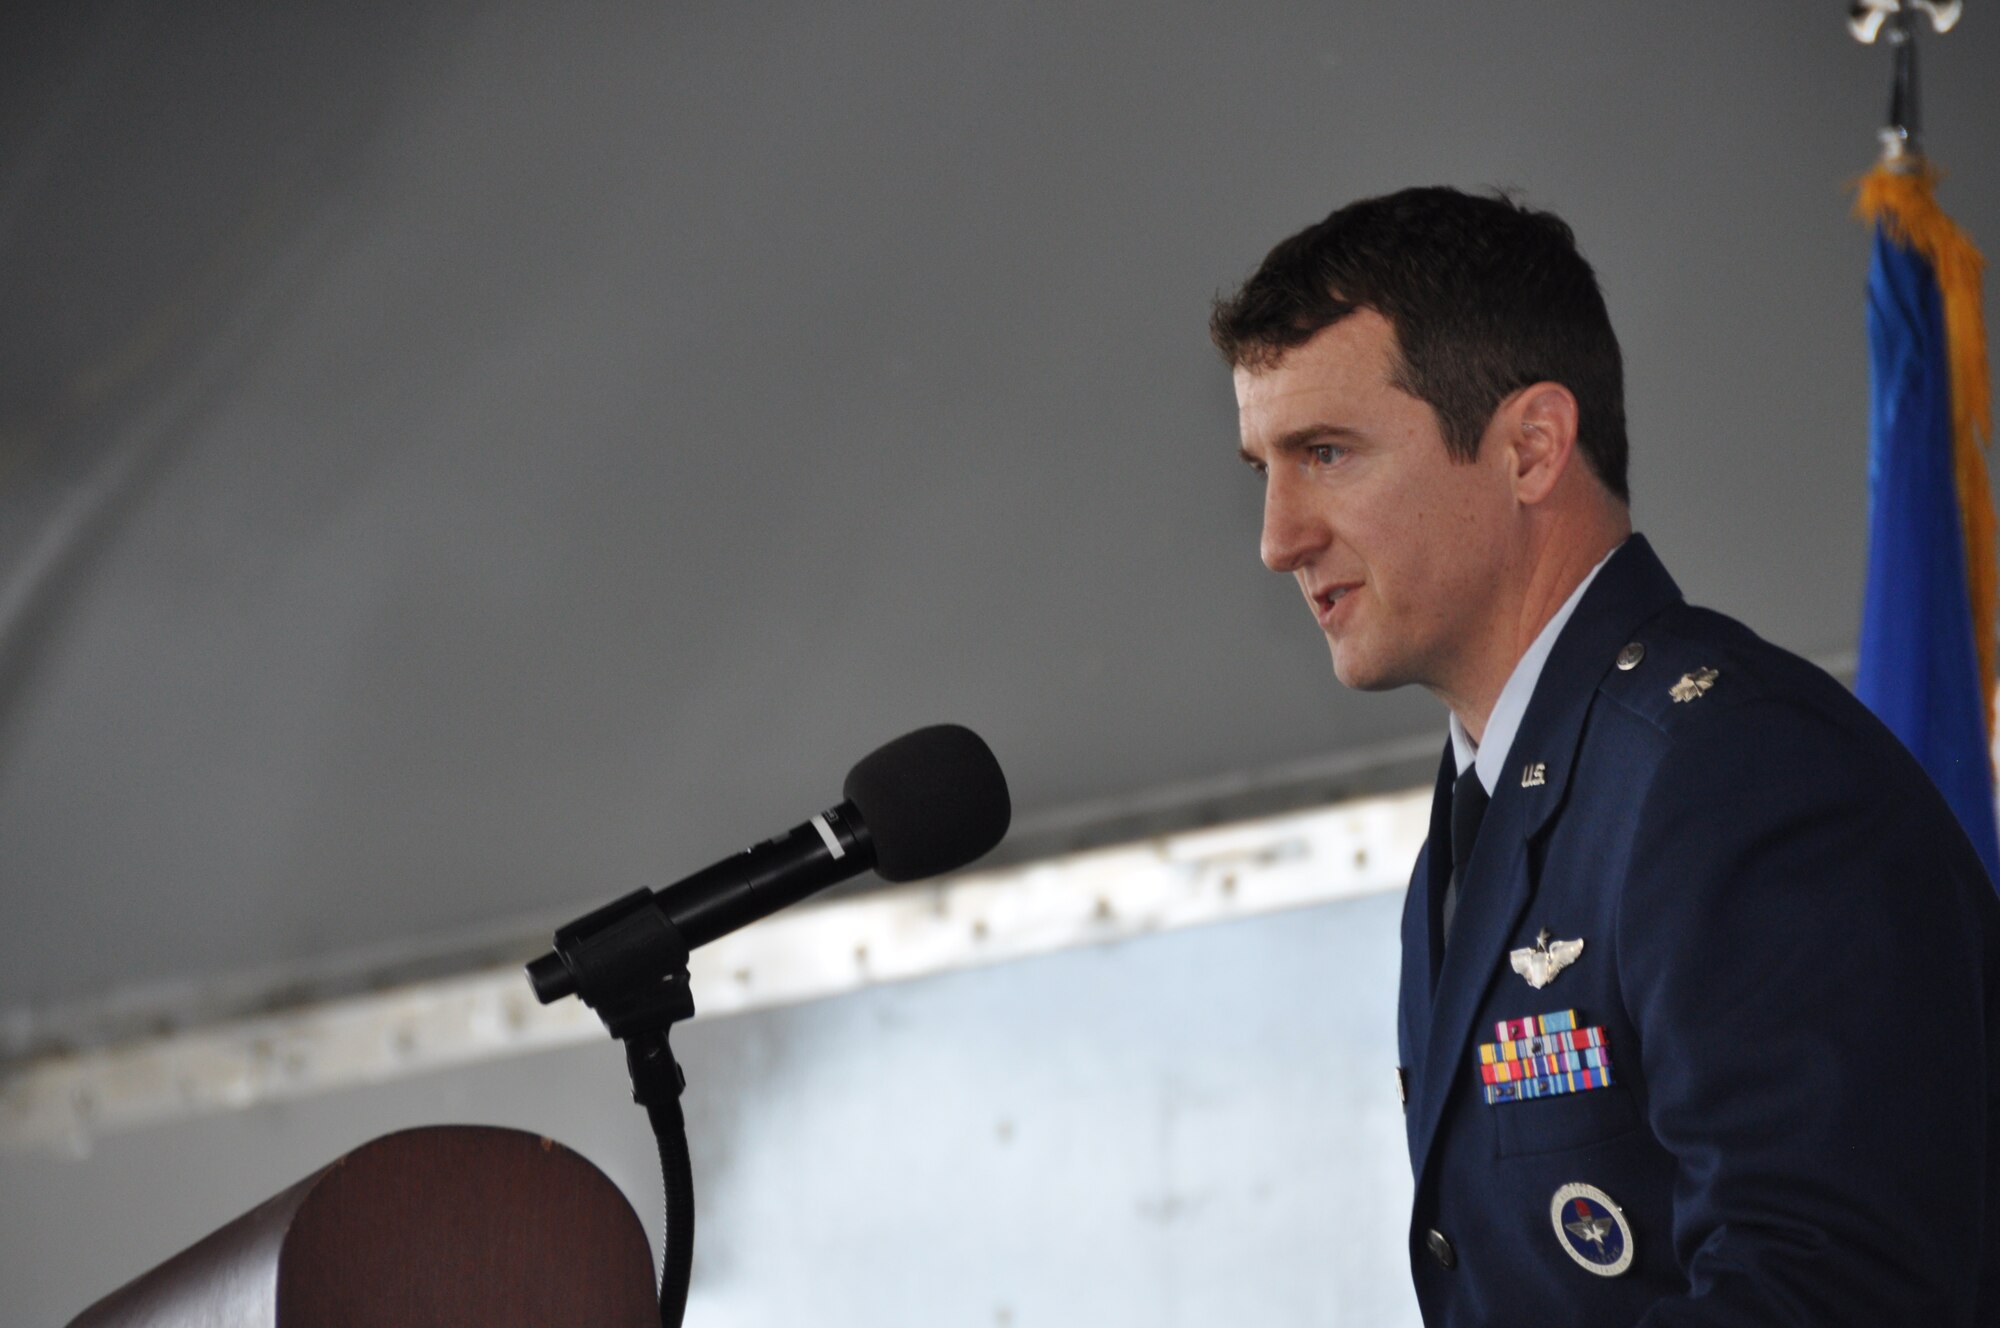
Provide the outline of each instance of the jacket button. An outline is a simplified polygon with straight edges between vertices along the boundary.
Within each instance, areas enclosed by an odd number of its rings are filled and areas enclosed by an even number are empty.
[[[1446,1236],[1435,1228],[1426,1234],[1426,1244],[1430,1253],[1441,1266],[1447,1270],[1455,1268],[1457,1261],[1455,1250]]]

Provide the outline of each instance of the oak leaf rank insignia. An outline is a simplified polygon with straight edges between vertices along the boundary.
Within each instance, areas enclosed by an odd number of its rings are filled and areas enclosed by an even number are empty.
[[[1669,688],[1669,693],[1675,703],[1692,702],[1709,691],[1719,676],[1718,671],[1712,668],[1702,667],[1685,674]]]

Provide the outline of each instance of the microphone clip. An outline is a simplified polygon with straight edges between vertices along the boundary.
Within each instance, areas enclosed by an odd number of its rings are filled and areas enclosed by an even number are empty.
[[[625,1041],[663,1031],[695,1014],[688,973],[689,946],[650,890],[640,889],[575,921],[556,932],[553,952],[530,966],[538,988],[559,986],[574,993],[599,1015],[612,1037]]]

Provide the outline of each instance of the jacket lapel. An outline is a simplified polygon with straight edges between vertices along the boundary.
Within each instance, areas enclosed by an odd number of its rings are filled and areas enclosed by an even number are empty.
[[[1428,837],[1413,872],[1403,912],[1399,1014],[1404,1064],[1408,1075],[1420,1077],[1432,1025],[1433,999],[1439,973],[1440,950],[1438,930],[1439,906],[1449,873],[1449,855],[1431,849],[1449,843],[1448,806],[1455,765],[1451,744],[1447,741],[1434,793]],[[1417,1115],[1410,1110],[1404,1121],[1414,1143]]]
[[[1417,957],[1416,971],[1420,978],[1424,1006],[1427,1012],[1435,995],[1444,949],[1441,928],[1442,903],[1450,878],[1450,795],[1456,775],[1454,752],[1447,741],[1435,787],[1427,843],[1416,882],[1420,911],[1416,927]],[[1433,843],[1443,851],[1429,851]]]
[[[1634,534],[1603,567],[1561,633],[1543,669],[1484,818],[1461,891],[1450,945],[1444,952],[1427,1028],[1410,1050],[1422,1068],[1410,1106],[1413,1168],[1419,1180],[1461,1069],[1470,1065],[1473,1023],[1492,983],[1505,970],[1505,948],[1534,892],[1528,868],[1528,842],[1548,824],[1563,801],[1586,720],[1599,683],[1620,648],[1642,624],[1681,596],[1643,537]],[[1448,798],[1449,778],[1443,776],[1434,802],[1430,846],[1450,843],[1437,806]],[[1423,972],[1430,972],[1436,947],[1426,935]],[[1428,876],[1442,889],[1434,862]],[[1404,995],[1409,999],[1410,977],[1406,964]]]
[[[1444,952],[1422,1064],[1419,1099],[1413,1122],[1413,1159],[1419,1176],[1456,1077],[1460,1054],[1469,1044],[1472,1023],[1496,969],[1495,954],[1513,928],[1531,893],[1526,863],[1525,805],[1521,790],[1502,782],[1489,804],[1461,888],[1449,945]]]

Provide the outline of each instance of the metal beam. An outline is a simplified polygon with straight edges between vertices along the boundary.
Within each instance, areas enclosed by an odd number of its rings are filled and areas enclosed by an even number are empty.
[[[1423,789],[1153,838],[801,907],[730,935],[696,952],[691,972],[697,1008],[705,1018],[818,999],[865,987],[1401,888],[1426,831],[1429,792]],[[33,1054],[0,1070],[0,1146],[87,1152],[94,1137],[179,1118],[316,1094],[455,1065],[581,1043],[606,1036],[594,1016],[575,999],[544,1008],[535,1002],[517,963],[509,963],[301,1004],[269,1015],[231,1018],[94,1048]]]

